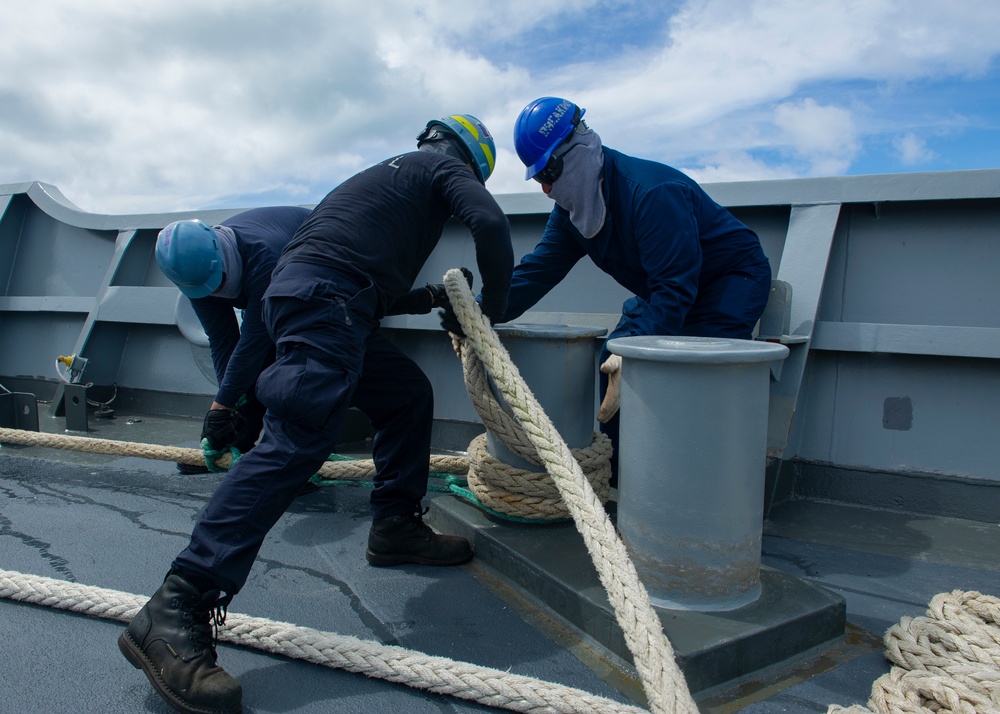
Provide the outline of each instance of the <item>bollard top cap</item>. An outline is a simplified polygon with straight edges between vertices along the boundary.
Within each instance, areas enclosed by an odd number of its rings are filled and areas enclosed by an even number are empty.
[[[521,338],[559,339],[567,340],[602,337],[607,334],[607,329],[599,326],[584,326],[553,324],[506,323],[494,326],[494,330],[500,337]]]
[[[768,362],[785,359],[790,352],[785,345],[770,342],[724,338],[677,336],[631,336],[612,339],[607,344],[609,351],[622,357],[647,361],[715,364],[730,364]]]

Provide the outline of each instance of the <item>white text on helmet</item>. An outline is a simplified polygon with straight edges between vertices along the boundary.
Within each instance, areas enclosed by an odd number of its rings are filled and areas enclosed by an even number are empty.
[[[559,122],[564,115],[569,111],[573,104],[567,100],[563,100],[553,111],[549,116],[544,124],[541,125],[538,131],[543,136],[547,137]]]

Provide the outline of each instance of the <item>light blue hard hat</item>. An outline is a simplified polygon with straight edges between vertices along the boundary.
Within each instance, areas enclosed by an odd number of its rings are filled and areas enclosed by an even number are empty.
[[[183,220],[171,223],[161,230],[157,238],[155,252],[157,262],[161,270],[187,297],[195,299],[208,296],[220,287],[224,276],[222,251],[218,238],[212,228],[200,220]]]
[[[515,123],[514,132],[515,149],[519,157],[526,167],[526,180],[530,179],[543,170],[555,150],[574,130],[586,111],[568,100],[554,97],[542,97],[531,102],[521,111]]]

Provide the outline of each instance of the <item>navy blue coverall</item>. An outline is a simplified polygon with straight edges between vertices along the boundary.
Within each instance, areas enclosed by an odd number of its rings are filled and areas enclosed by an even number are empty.
[[[239,410],[247,421],[234,445],[242,452],[248,451],[260,435],[263,423],[264,407],[256,398],[254,386],[259,374],[274,361],[274,345],[263,321],[263,299],[270,282],[272,272],[282,252],[311,211],[303,207],[269,207],[249,210],[225,220],[220,224],[233,229],[242,265],[242,274],[239,296],[233,299],[211,296],[191,300],[192,306],[208,337],[214,367],[219,386],[214,402],[233,409],[243,395],[247,397],[246,404]],[[242,310],[242,326],[237,322],[234,309]]]
[[[771,269],[756,234],[715,201],[691,178],[667,165],[638,158],[604,147],[603,193],[607,210],[603,228],[589,241],[571,224],[568,211],[555,204],[538,245],[515,268],[504,322],[515,320],[557,285],[580,259],[589,255],[594,264],[635,295],[623,304],[621,319],[608,338],[639,335],[683,335],[748,339],[766,304],[770,292]],[[600,427],[611,437],[617,451],[618,416]],[[601,394],[606,390],[608,376],[601,374]],[[603,364],[610,354],[605,345],[599,361]]]
[[[474,237],[485,313],[494,320],[504,314],[513,264],[508,219],[467,165],[444,154],[416,151],[390,158],[343,182],[317,206],[282,254],[265,297],[264,319],[277,347],[277,359],[258,379],[257,396],[267,407],[261,441],[231,468],[199,518],[187,548],[174,560],[174,566],[208,578],[231,595],[242,589],[264,538],[307,480],[320,468],[335,446],[348,407],[355,406],[369,417],[374,428],[373,457],[377,473],[370,501],[373,519],[415,513],[427,489],[434,396],[425,374],[378,330],[380,318],[409,290],[452,215],[463,221]]]

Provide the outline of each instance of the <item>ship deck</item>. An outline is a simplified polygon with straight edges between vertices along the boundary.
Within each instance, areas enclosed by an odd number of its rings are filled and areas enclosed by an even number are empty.
[[[563,684],[626,703],[644,703],[640,684],[628,662],[602,646],[480,557],[459,568],[370,567],[363,557],[369,522],[366,488],[331,484],[297,499],[267,539],[247,585],[234,602],[232,611],[375,641]],[[776,508],[765,523],[762,560],[765,571],[790,577],[843,598],[847,617],[847,635],[785,662],[695,694],[702,712],[818,712],[833,704],[866,703],[873,680],[890,669],[882,654],[881,634],[902,617],[921,615],[934,594],[959,589],[1000,595],[1000,525],[799,500]],[[193,522],[221,475],[183,476],[169,462],[7,444],[0,448],[2,569],[148,595],[159,585],[173,556],[186,545]],[[169,712],[142,675],[126,662],[115,646],[121,623],[0,599],[2,712]],[[468,712],[493,710],[480,704],[222,643],[219,662],[243,684],[245,712]],[[132,442],[195,447],[198,420],[117,413],[114,419],[92,419],[88,436]],[[580,558],[581,549],[564,532],[551,540],[559,558]],[[512,540],[503,556],[516,565],[528,558]],[[63,420],[42,416],[42,430],[62,434]],[[432,493],[430,498],[456,500],[453,495]]]

